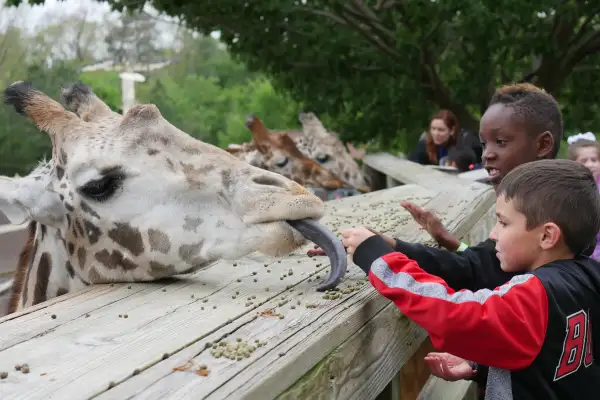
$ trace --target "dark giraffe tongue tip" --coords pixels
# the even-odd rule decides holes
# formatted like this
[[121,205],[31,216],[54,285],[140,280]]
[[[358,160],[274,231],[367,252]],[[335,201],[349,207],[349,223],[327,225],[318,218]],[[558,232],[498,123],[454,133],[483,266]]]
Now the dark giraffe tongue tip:
[[301,220],[288,220],[287,223],[297,230],[307,239],[311,241],[323,249],[329,258],[331,267],[329,275],[325,281],[317,287],[317,291],[324,291],[335,288],[340,282],[346,272],[347,266],[347,261],[346,252],[340,240],[328,229],[323,225],[314,220],[306,219]]

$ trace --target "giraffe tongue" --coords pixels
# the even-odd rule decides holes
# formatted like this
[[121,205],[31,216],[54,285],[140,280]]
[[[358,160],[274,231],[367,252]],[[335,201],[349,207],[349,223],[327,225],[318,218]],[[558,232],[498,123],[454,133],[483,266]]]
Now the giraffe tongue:
[[307,239],[313,242],[325,251],[330,260],[331,269],[330,274],[325,281],[317,287],[317,291],[323,291],[334,288],[339,284],[347,269],[347,254],[340,240],[329,230],[323,225],[314,220],[306,219],[301,220],[288,220],[287,223],[297,230]]

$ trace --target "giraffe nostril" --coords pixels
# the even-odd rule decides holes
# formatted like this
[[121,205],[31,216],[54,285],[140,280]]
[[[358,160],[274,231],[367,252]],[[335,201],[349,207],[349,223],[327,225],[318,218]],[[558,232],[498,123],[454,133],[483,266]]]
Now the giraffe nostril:
[[260,176],[254,176],[252,179],[253,182],[260,185],[278,187],[286,189],[288,185],[286,185],[286,183],[284,179],[280,179],[276,177],[272,176],[262,175],[258,175]]

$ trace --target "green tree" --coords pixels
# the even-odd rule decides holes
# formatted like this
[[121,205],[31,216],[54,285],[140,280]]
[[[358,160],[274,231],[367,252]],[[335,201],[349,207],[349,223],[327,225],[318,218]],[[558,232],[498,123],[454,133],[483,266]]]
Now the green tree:
[[[465,127],[475,128],[495,86],[515,81],[531,81],[551,92],[563,103],[566,124],[580,130],[593,128],[600,120],[593,95],[600,80],[599,58],[600,38],[598,2],[573,0],[524,2],[513,0],[457,0],[445,1],[417,0],[410,2],[394,0],[319,0],[310,2],[291,0],[267,0],[242,3],[236,0],[206,1],[152,0],[152,6],[172,16],[179,16],[188,26],[206,34],[217,30],[232,53],[254,70],[268,73],[277,88],[289,89],[295,98],[317,112],[332,114],[336,128],[354,138],[365,139],[376,137],[389,141],[398,133],[409,131],[413,140],[421,133],[431,114],[439,108],[448,108],[455,112]],[[108,0],[116,8],[141,7],[144,2],[129,0]],[[38,4],[44,0],[29,0]],[[22,0],[11,0],[14,5]]]
[[[39,129],[24,117],[18,114],[10,107],[3,105],[0,109],[0,123],[2,127],[0,133],[0,175],[12,175],[17,174],[24,175],[31,171],[42,158],[51,159],[51,142],[48,135],[41,133]],[[35,82],[37,88],[38,88],[58,101],[60,87],[67,82],[76,81],[77,74],[74,68],[66,63],[55,63],[51,68],[45,65],[36,64],[28,66],[18,74],[17,79]]]

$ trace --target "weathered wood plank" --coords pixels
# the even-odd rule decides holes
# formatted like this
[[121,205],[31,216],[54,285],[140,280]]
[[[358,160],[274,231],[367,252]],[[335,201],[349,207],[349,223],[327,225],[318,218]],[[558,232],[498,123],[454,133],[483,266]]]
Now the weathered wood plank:
[[439,188],[439,185],[448,185],[449,182],[453,182],[454,176],[443,172],[437,169],[428,168],[408,160],[400,158],[388,153],[376,153],[366,155],[363,160],[365,165],[390,177],[403,184],[416,184],[428,188],[435,187]]
[[[401,367],[401,352],[407,360],[424,339],[424,331],[399,316],[397,310],[366,284],[336,300],[327,300],[314,290],[315,282],[326,276],[328,265],[326,258],[310,259],[304,255],[307,247],[282,260],[253,255],[236,262],[221,262],[190,276],[153,284],[101,285],[61,297],[20,313],[0,319],[0,371],[10,371],[9,378],[0,381],[1,399],[92,398],[108,399],[143,398],[178,399],[185,398],[230,399],[239,398],[242,392],[247,399],[268,399],[303,386],[328,398],[372,399]],[[487,187],[466,185],[464,189],[442,192],[418,186],[408,185],[384,191],[328,202],[325,223],[335,231],[360,224],[367,224],[383,232],[396,233],[403,239],[425,241],[426,235],[397,203],[405,199],[440,210],[440,217],[454,232],[465,231],[486,212],[494,198]],[[251,342],[258,339],[268,342],[246,359],[235,361],[213,358],[205,347],[207,342],[226,336]],[[206,364],[210,371],[207,377],[172,370],[190,360],[195,365]],[[364,280],[364,275],[356,266],[351,266],[342,287]],[[256,315],[267,307],[285,315],[284,319]],[[16,363],[29,363],[31,374],[16,373],[12,368]],[[314,382],[294,383],[311,371],[316,371]],[[381,352],[382,341],[396,350]],[[291,270],[293,274],[282,279],[282,273]],[[305,303],[315,304],[316,308],[307,308]]]
[[470,381],[464,381],[448,382],[436,377],[431,376],[416,400],[477,400],[477,388],[475,383]]

